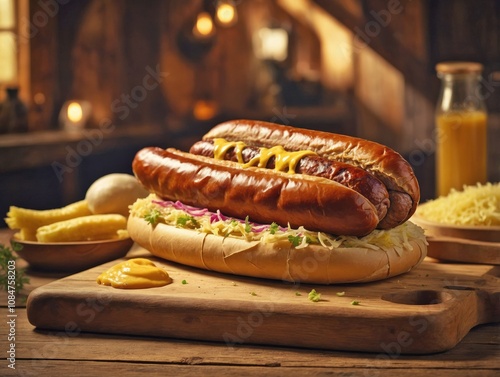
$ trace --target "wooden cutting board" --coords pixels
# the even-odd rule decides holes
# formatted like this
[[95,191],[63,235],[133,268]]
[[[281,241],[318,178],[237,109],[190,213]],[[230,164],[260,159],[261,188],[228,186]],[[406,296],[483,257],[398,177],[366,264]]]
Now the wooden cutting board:
[[[453,348],[475,325],[500,321],[500,270],[499,266],[436,263],[429,259],[409,273],[380,282],[329,286],[296,284],[215,273],[187,267],[156,259],[143,249],[132,256],[146,257],[166,269],[173,279],[173,283],[164,287],[148,289],[124,290],[98,285],[96,279],[100,273],[120,261],[111,262],[62,279],[36,289],[28,297],[27,308],[29,321],[38,328],[64,331],[69,336],[75,336],[82,331],[91,332],[166,337],[223,342],[230,348],[243,344],[260,344],[340,350],[366,351],[379,353],[381,357],[395,357],[400,354],[423,354],[443,351]],[[321,295],[321,302],[311,302],[307,295],[313,288]]]

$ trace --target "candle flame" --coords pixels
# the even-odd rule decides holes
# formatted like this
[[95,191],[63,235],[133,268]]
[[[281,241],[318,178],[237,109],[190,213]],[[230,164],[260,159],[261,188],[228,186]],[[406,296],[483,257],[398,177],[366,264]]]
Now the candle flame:
[[81,121],[83,116],[83,112],[82,108],[80,104],[76,102],[73,102],[68,105],[67,111],[67,115],[69,120],[76,123],[77,122]]

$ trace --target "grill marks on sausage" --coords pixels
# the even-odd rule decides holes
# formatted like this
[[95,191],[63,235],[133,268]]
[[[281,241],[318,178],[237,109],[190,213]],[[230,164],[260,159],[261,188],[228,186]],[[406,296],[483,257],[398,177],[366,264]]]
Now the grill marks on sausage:
[[[374,176],[362,169],[349,164],[330,160],[317,156],[305,156],[299,160],[295,169],[296,173],[330,179],[356,191],[368,199],[376,207],[378,218],[382,220],[385,218],[390,204],[389,194],[384,184]],[[190,149],[190,153],[214,158],[214,145],[213,140],[196,142]],[[260,148],[251,146],[247,146],[241,150],[241,155],[245,163],[260,155]],[[238,163],[238,157],[234,148],[229,148],[223,159]],[[271,157],[267,163],[266,168],[271,169],[275,169],[275,158]]]
[[391,202],[389,207],[388,214],[379,227],[384,229],[396,227],[408,220],[415,211],[420,199],[420,190],[417,179],[409,163],[393,150],[383,145],[371,141],[344,135],[280,125],[267,122],[243,119],[226,121],[216,126],[203,136],[203,140],[209,140],[215,138],[223,138],[230,142],[244,139],[246,143],[254,146],[271,147],[275,145],[282,145],[286,150],[294,151],[311,148],[321,156],[331,160],[340,161],[365,169],[381,181],[388,190]]
[[176,150],[150,147],[142,149],[136,154],[132,166],[135,175],[147,189],[164,199],[181,201],[189,205],[207,208],[212,211],[219,210],[226,215],[242,218],[248,216],[251,221],[269,224],[274,221],[280,225],[296,227],[307,225],[310,230],[317,230],[333,234],[362,236],[368,234],[376,227],[378,220],[374,206],[363,196],[337,184],[331,184],[325,180],[317,180],[311,177],[300,177],[287,173],[269,174],[263,169],[245,171],[233,162],[221,161]]

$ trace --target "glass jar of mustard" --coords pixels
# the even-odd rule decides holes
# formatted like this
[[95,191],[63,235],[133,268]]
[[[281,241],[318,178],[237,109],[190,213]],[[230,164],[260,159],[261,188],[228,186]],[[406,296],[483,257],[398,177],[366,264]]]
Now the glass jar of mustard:
[[451,189],[462,190],[464,185],[473,185],[477,183],[485,183],[487,179],[487,111],[481,91],[481,75],[483,68],[482,64],[471,62],[444,62],[436,65],[437,74],[441,81],[441,87],[435,116],[437,145],[436,162],[436,196],[442,196],[447,195]]

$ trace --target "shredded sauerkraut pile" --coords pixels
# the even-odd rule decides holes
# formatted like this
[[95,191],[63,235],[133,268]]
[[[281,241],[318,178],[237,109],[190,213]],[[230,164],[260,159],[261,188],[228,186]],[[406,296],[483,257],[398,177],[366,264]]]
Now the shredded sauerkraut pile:
[[163,223],[178,227],[191,229],[201,232],[222,236],[269,243],[288,241],[296,248],[304,248],[310,245],[321,245],[330,249],[341,247],[347,248],[360,247],[376,250],[395,249],[399,255],[405,250],[412,250],[411,240],[419,239],[426,243],[423,229],[409,221],[391,230],[375,230],[365,237],[343,236],[337,236],[320,232],[310,231],[301,226],[296,229],[289,227],[283,227],[276,224],[259,224],[245,220],[225,216],[219,211],[215,212],[186,205],[178,201],[176,202],[159,200],[152,194],[146,198],[137,200],[131,207],[131,214],[144,219],[151,224]]
[[500,183],[488,183],[483,185],[479,184],[470,186],[464,186],[463,191],[452,190],[449,195],[437,198],[419,206],[416,212],[417,215],[425,219],[441,223],[456,225],[491,226],[500,225]]

